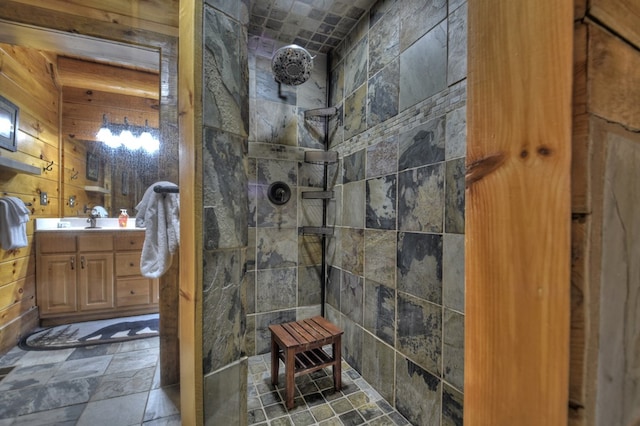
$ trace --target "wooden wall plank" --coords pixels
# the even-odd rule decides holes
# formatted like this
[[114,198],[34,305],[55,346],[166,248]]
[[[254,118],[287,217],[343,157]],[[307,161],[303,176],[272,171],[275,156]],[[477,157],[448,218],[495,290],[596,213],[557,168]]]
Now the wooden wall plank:
[[[151,109],[144,111],[116,107],[117,104],[110,107],[76,104],[64,101],[63,106],[63,116],[66,121],[73,120],[80,122],[92,123],[94,128],[99,128],[103,122],[103,115],[106,114],[107,122],[118,124],[124,124],[124,118],[126,117],[128,124],[135,126],[144,126],[146,121],[151,128],[158,128],[159,119],[158,112]],[[68,133],[65,129],[63,124],[63,133]]]
[[636,0],[590,0],[589,14],[605,25],[616,33],[619,34],[638,49],[640,49],[640,27],[638,24],[640,21],[640,3]]
[[569,336],[570,228],[570,186],[573,1],[542,0],[535,2],[514,2],[510,0],[490,0],[469,3],[469,36],[467,126],[466,254],[465,365],[464,425],[561,425],[567,422]]
[[49,114],[57,118],[58,108],[58,90],[51,91],[53,79],[50,65],[42,55],[34,54],[35,51],[5,44],[0,44],[0,59],[2,75],[10,80],[19,87],[26,88],[30,88],[30,92],[39,94],[38,99],[33,99],[29,106],[36,109],[36,105],[41,107],[43,111],[39,115],[47,116]]
[[13,347],[19,342],[20,338],[26,335],[31,330],[38,326],[39,320],[38,309],[35,308],[14,319],[4,327],[0,329],[0,353]]
[[0,262],[0,282],[7,283],[13,282],[31,275],[35,275],[35,259],[34,255],[29,257],[24,257],[4,262]]
[[576,23],[574,34],[574,68],[573,91],[573,116],[572,159],[571,191],[572,205],[572,213],[590,213],[590,204],[589,167],[590,163],[589,126],[589,116],[587,104],[588,100],[587,93],[587,47],[588,25],[581,23]]
[[145,111],[158,111],[160,102],[158,98],[144,98],[136,96],[129,96],[93,90],[89,91],[81,88],[66,87],[63,91],[63,98],[64,102],[87,105],[99,106],[109,108],[118,105],[121,109]]
[[[147,15],[131,15],[132,10],[122,7],[118,8],[124,13],[119,13],[115,10],[96,9],[93,4],[89,4],[86,2],[77,2],[71,8],[68,0],[17,0],[15,3],[46,8],[49,10],[104,22],[117,22],[124,26],[141,29],[173,37],[177,37],[178,33],[177,24],[178,1],[160,1],[156,6],[153,14],[158,16],[155,21],[150,19]],[[123,3],[133,3],[129,0],[124,0]]]
[[196,29],[200,27],[202,22],[202,2],[181,2],[179,20],[180,35],[179,40],[178,103],[180,136],[180,159],[179,176],[181,213],[180,224],[181,229],[179,306],[180,316],[180,359],[181,419],[183,423],[196,426],[202,425],[204,419],[203,402],[202,331],[202,259],[203,236],[202,223],[202,164],[199,160],[202,150],[202,138],[201,105],[197,105],[197,94],[201,93],[202,67],[202,33]]
[[21,315],[36,306],[35,293],[35,274],[1,287],[0,288],[0,328],[9,323],[14,318]]
[[640,116],[637,112],[637,107],[640,96],[640,56],[635,48],[596,25],[589,25],[589,34],[588,77],[589,103],[589,111],[607,120],[621,124],[634,131],[640,131]]

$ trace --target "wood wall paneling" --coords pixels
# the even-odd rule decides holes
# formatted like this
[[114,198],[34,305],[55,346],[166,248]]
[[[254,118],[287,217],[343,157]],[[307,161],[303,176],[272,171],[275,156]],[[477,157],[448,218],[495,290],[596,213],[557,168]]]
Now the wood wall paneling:
[[635,131],[640,131],[640,115],[637,106],[640,99],[640,57],[638,50],[624,41],[597,25],[589,25],[588,83],[589,99],[588,107],[590,112],[609,121],[619,123]]
[[108,23],[116,23],[127,28],[136,28],[176,38],[178,33],[177,22],[179,0],[157,0],[141,2],[128,0],[120,0],[100,1],[96,0],[88,1],[48,0],[17,0],[14,7],[19,11],[26,9],[18,4],[27,6],[46,7],[42,10],[54,11],[60,14],[70,15],[70,20],[74,17]]
[[467,126],[466,254],[465,363],[464,425],[561,425],[567,422],[569,338],[570,246],[570,189],[573,2],[550,0],[531,2],[514,2],[510,0],[469,2],[469,36]]
[[[59,91],[53,80],[49,61],[42,54],[21,47],[0,44],[0,93],[19,107],[19,121],[16,133],[17,152],[0,149],[0,155],[42,169],[40,176],[0,169],[0,194],[14,196],[30,204],[31,218],[57,216],[59,204],[59,129],[58,125]],[[0,250],[0,291],[5,296],[0,303],[0,353],[14,345],[21,336],[37,324],[37,310],[34,311],[35,301],[35,270],[34,229],[32,220],[27,223],[27,247],[9,251]],[[45,206],[40,205],[39,196],[42,191],[48,193],[49,203]],[[55,162],[51,171],[44,171],[43,167],[50,161]]]
[[640,3],[636,0],[589,0],[589,14],[607,27],[611,29],[637,48],[640,48],[640,27],[638,24],[640,21]]

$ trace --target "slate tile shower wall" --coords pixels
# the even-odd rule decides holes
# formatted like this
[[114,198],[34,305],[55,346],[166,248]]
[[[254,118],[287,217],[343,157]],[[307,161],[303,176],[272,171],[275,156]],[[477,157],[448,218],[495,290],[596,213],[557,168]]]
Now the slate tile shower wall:
[[329,103],[340,111],[329,122],[330,149],[338,151],[341,162],[332,168],[333,189],[337,195],[329,210],[330,224],[336,227],[335,235],[330,239],[328,252],[327,317],[344,329],[343,356],[381,394],[415,425],[462,425],[464,342],[464,189],[466,138],[466,33],[467,3],[459,0],[379,0],[330,55]]
[[[322,222],[322,200],[301,199],[301,191],[323,190],[324,182],[323,165],[303,162],[305,150],[324,150],[325,127],[323,122],[304,119],[304,110],[326,107],[326,55],[316,53],[311,78],[300,86],[277,85],[271,70],[271,59],[275,51],[284,45],[268,38],[249,36],[250,113],[248,182],[249,208],[247,283],[247,350],[249,354],[267,353],[270,349],[268,325],[310,317],[321,313],[320,274],[322,257],[321,238],[316,235],[302,235],[298,229],[303,226],[320,226]],[[279,181],[284,182],[293,190],[290,202],[279,206],[270,202],[267,195],[269,185]]]
[[247,424],[247,385],[248,361],[245,347],[246,305],[246,287],[248,195],[237,188],[247,188],[247,151],[249,98],[248,91],[249,85],[246,31],[249,1],[212,1],[206,0],[203,4],[203,38],[202,54],[203,96],[202,169],[203,233],[202,271],[203,275],[202,314],[203,326],[204,424]]

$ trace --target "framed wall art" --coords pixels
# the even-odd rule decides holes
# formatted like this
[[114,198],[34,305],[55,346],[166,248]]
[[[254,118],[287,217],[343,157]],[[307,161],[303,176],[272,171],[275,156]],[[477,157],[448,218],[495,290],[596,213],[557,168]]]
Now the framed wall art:
[[99,174],[99,160],[97,155],[91,152],[87,152],[86,165],[86,179],[93,181],[97,181]]

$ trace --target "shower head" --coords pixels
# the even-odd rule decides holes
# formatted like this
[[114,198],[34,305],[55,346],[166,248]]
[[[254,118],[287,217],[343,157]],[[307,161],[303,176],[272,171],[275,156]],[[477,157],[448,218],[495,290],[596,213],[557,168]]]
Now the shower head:
[[291,44],[278,49],[274,54],[272,60],[272,70],[277,81],[283,84],[292,85],[298,85],[304,83],[309,79],[313,64],[313,59],[307,50],[295,44]]

